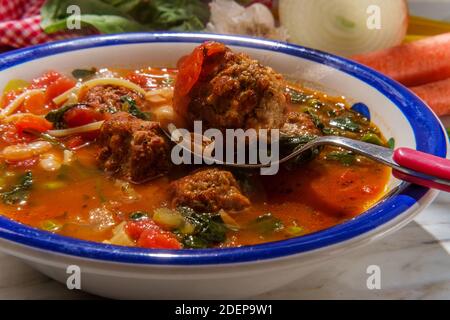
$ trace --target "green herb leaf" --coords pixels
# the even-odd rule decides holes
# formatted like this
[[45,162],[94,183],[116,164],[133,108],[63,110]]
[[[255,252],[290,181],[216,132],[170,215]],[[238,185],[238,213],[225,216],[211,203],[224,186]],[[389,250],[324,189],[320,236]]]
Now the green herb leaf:
[[294,237],[297,236],[302,235],[304,233],[304,229],[303,228],[299,226],[294,225],[292,226],[287,227],[285,231],[287,235]]
[[[296,151],[307,143],[317,138],[316,136],[310,135],[302,135],[304,136],[286,137],[280,137],[280,152],[282,156],[289,154]],[[314,157],[320,152],[321,148],[311,148],[311,149],[301,154],[297,157],[289,162],[291,166],[294,165],[298,165],[303,163],[306,161],[310,160]]]
[[136,212],[132,212],[129,217],[130,217],[131,220],[135,220],[135,221],[148,217],[148,214],[146,212],[140,211],[134,211]]
[[260,216],[253,221],[248,225],[248,228],[260,234],[265,235],[270,235],[271,233],[278,232],[282,230],[283,230],[284,226],[281,220],[278,218],[272,215],[272,213],[267,213],[265,214]]
[[8,205],[23,204],[28,200],[30,190],[33,184],[33,177],[31,172],[27,172],[22,176],[20,178],[18,184],[12,187],[10,191],[0,193],[3,202]]
[[346,166],[349,166],[353,164],[356,160],[356,156],[352,152],[342,151],[332,151],[326,155],[326,160],[338,161],[342,164]]
[[51,220],[47,220],[43,222],[42,223],[41,228],[47,231],[51,232],[55,232],[61,229],[62,225],[58,223]]
[[384,143],[379,136],[373,133],[366,133],[361,139],[361,141],[377,145],[382,146],[384,146]]
[[185,235],[178,234],[185,248],[203,248],[210,247],[218,243],[223,243],[226,239],[226,234],[228,230],[219,214],[198,213],[191,209],[186,207],[181,207],[176,209],[182,214],[186,221],[188,223],[194,226],[193,234]]
[[150,120],[150,116],[147,112],[142,112],[138,107],[135,100],[128,96],[124,96],[120,98],[123,103],[123,111],[127,112],[134,116],[143,120]]
[[358,132],[361,130],[361,126],[357,123],[353,121],[350,117],[339,117],[330,120],[330,125],[336,127],[340,128],[340,129],[352,132]]
[[310,108],[304,112],[311,116],[311,118],[314,124],[318,129],[323,130],[325,126],[319,117],[316,112],[313,108]]
[[387,144],[389,148],[393,150],[395,147],[395,139],[391,137],[388,141]]
[[306,102],[308,96],[305,94],[301,92],[288,88],[290,89],[287,89],[290,96],[290,99],[291,103],[298,104],[300,104]]
[[66,112],[75,107],[79,105],[80,104],[70,104],[61,107],[55,110],[49,111],[45,117],[46,120],[53,123],[54,127],[57,129],[63,129],[67,126],[66,125],[64,121],[64,116]]
[[82,27],[94,28],[103,33],[118,33],[140,31],[163,30],[191,31],[196,30],[203,30],[209,18],[209,12],[207,2],[199,0],[154,0],[150,1],[146,0],[47,0],[41,9],[41,26],[47,34],[67,30],[68,20],[71,16],[72,12],[66,10],[71,5],[77,5],[80,9],[79,19]]
[[92,68],[90,69],[76,69],[72,71],[72,76],[77,79],[85,80],[95,75],[97,71],[96,68]]

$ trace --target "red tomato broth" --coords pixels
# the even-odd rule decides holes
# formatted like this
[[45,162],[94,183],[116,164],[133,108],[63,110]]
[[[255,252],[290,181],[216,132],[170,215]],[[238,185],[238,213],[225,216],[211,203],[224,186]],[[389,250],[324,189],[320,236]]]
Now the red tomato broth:
[[[358,157],[355,163],[348,165],[327,159],[326,154],[331,150],[325,147],[317,157],[295,169],[282,168],[276,176],[262,176],[257,179],[262,188],[256,194],[251,196],[252,206],[240,213],[229,213],[241,228],[238,232],[231,230],[227,232],[227,240],[218,247],[249,245],[284,239],[325,229],[357,216],[379,200],[385,192],[390,176],[390,170],[386,167],[364,158]],[[114,227],[127,220],[130,213],[137,211],[152,212],[156,209],[169,206],[170,200],[167,191],[171,180],[182,172],[188,172],[181,167],[167,176],[139,185],[130,185],[138,199],[131,200],[123,190],[123,184],[97,168],[95,158],[98,148],[94,143],[84,146],[82,136],[72,136],[60,140],[64,142],[71,141],[82,146],[74,151],[78,160],[74,163],[54,172],[44,171],[37,165],[25,168],[12,166],[4,163],[2,168],[3,174],[14,173],[16,178],[30,169],[33,174],[33,184],[27,204],[22,206],[12,206],[0,202],[0,212],[9,218],[34,227],[47,229],[44,225],[50,221],[58,226],[53,232],[72,237],[100,242],[109,240],[113,235]],[[170,81],[176,74],[176,70],[170,69],[145,68],[138,70],[113,70],[116,74],[137,84],[146,89],[172,86]],[[328,97],[322,93],[302,88],[292,82],[292,87],[307,97],[304,103],[291,103],[290,108],[296,110],[305,110],[312,98],[324,102],[327,112],[317,111],[322,121],[327,122],[331,119],[330,110],[339,114],[349,112],[344,98]],[[290,235],[283,231],[275,231],[268,234],[261,234],[245,227],[260,216],[269,212],[283,223],[285,228],[296,227],[298,234]],[[91,211],[106,206],[112,213],[112,223],[106,227],[100,227],[89,219]],[[376,133],[385,142],[380,132],[374,125],[357,118],[372,132]],[[0,142],[0,148],[22,141],[18,136],[17,140],[3,138]],[[340,132],[340,134],[359,139],[364,133]],[[33,81],[33,86],[39,85],[48,78],[58,78],[51,73],[46,79]],[[47,182],[57,182],[62,186],[54,188],[46,186]],[[3,185],[13,185],[14,178],[6,178]],[[69,89],[70,80],[63,80],[63,86]],[[63,151],[55,151],[61,158]],[[55,108],[48,100],[49,108]],[[2,137],[7,129],[2,129]],[[178,247],[172,243],[172,248]]]

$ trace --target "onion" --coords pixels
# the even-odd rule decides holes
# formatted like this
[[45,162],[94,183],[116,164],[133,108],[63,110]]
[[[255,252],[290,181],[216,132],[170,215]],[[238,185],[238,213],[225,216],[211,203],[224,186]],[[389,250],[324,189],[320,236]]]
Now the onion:
[[125,246],[135,246],[135,244],[131,238],[130,238],[126,232],[125,228],[127,223],[123,221],[113,229],[113,236],[109,241],[105,241],[102,243],[109,244]]
[[96,131],[100,129],[104,121],[98,121],[89,124],[77,127],[67,129],[55,130],[51,130],[47,131],[47,135],[48,134],[55,137],[62,137],[80,133],[84,133],[94,131]]
[[290,42],[340,55],[349,56],[353,54],[364,53],[386,48],[400,44],[405,37],[408,24],[408,8],[405,0],[285,0],[280,0],[279,8],[281,25],[287,28],[290,37]]

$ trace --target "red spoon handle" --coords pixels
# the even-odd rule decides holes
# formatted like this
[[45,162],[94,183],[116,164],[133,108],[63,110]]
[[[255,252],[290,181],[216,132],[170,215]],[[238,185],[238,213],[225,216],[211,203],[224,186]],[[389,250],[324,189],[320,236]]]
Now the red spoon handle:
[[450,180],[450,160],[425,153],[413,149],[407,148],[399,148],[394,151],[393,160],[399,165],[415,171],[442,179]]
[[436,189],[447,192],[450,192],[450,186],[430,180],[418,178],[398,171],[394,169],[393,172],[394,177],[401,180],[405,181],[422,186],[429,188]]

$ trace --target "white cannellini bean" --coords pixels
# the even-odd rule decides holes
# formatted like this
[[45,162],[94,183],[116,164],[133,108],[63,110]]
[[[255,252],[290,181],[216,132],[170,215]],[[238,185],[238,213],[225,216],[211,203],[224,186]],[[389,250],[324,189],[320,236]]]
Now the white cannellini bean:
[[42,168],[43,169],[47,171],[54,171],[59,170],[62,164],[61,162],[54,154],[50,153],[46,153],[46,154],[41,155],[39,164]]
[[7,160],[18,161],[28,159],[34,156],[42,154],[48,151],[52,148],[52,143],[45,141],[37,141],[27,144],[21,144],[8,146],[4,148],[0,154],[0,158],[1,157]]
[[160,88],[162,89],[157,89],[146,92],[145,96],[147,101],[154,103],[162,103],[171,101],[173,96],[173,89],[169,88]]
[[153,113],[157,120],[157,121],[161,123],[161,126],[166,127],[170,124],[175,124],[176,127],[181,128],[185,127],[185,122],[183,118],[181,117],[176,113],[171,105],[165,105],[154,109]]
[[72,151],[68,150],[64,150],[63,155],[63,164],[67,164],[66,165],[72,162],[75,158],[75,153]]

